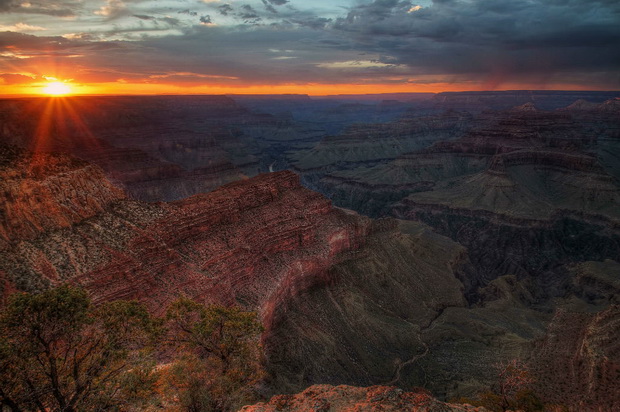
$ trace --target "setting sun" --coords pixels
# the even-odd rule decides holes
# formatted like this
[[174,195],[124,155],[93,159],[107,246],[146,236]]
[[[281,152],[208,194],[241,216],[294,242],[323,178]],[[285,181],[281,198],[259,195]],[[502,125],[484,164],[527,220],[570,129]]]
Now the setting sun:
[[71,93],[71,87],[65,83],[59,82],[52,82],[43,88],[43,93],[48,95],[59,96],[66,95]]

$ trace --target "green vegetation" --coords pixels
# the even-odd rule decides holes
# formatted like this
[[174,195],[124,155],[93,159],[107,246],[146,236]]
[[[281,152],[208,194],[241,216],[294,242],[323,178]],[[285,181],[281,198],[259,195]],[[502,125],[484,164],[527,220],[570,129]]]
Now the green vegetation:
[[166,316],[169,342],[180,356],[176,363],[167,373],[164,380],[165,386],[169,388],[183,388],[179,402],[186,410],[194,412],[236,410],[246,402],[257,397],[252,391],[263,376],[261,361],[261,352],[258,339],[262,329],[255,313],[242,311],[237,308],[228,308],[214,305],[206,307],[186,298],[182,298],[170,304]]
[[[143,305],[132,301],[118,301],[94,306],[84,290],[64,286],[38,294],[14,294],[0,315],[0,411],[80,411],[112,410],[123,411],[156,409],[196,411],[229,411],[252,397],[252,390],[262,377],[258,339],[261,329],[255,314],[221,306],[206,307],[186,299],[180,299],[170,306],[165,319],[152,317]],[[169,353],[171,348],[175,348],[172,360]]]
[[496,381],[491,390],[484,391],[480,393],[474,398],[459,398],[451,402],[484,407],[491,411],[500,412],[515,410],[526,412],[559,411],[563,410],[561,405],[545,405],[531,388],[533,381],[526,365],[518,360],[515,359],[507,363],[503,363],[496,366],[497,370]]

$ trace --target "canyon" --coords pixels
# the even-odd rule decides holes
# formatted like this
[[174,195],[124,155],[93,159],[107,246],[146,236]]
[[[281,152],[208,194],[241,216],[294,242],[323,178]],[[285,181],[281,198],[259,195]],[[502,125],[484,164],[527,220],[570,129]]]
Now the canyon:
[[360,388],[342,385],[336,387],[328,385],[315,385],[294,396],[281,395],[274,397],[268,402],[242,408],[240,412],[308,411],[323,411],[327,410],[337,412],[369,412],[379,410],[389,412],[408,411],[413,412],[434,411],[457,412],[486,412],[485,408],[468,405],[449,404],[438,401],[425,393],[405,392],[399,388],[378,386],[366,388]]
[[[263,337],[269,394],[295,393],[317,384],[426,388],[441,400],[473,395],[497,381],[497,365],[517,358],[526,362],[534,379],[533,389],[547,402],[567,405],[573,410],[612,410],[620,408],[620,348],[618,341],[620,277],[620,104],[611,94],[592,92],[450,93],[410,100],[314,100],[304,96],[89,97],[62,104],[40,99],[0,100],[0,299],[16,291],[38,291],[66,282],[85,286],[96,302],[137,298],[158,314],[179,295],[258,311],[265,330]],[[275,400],[248,410],[274,410],[275,404],[313,402],[320,397],[334,403],[366,405],[370,390],[319,385],[306,394]],[[410,402],[402,391],[389,399]]]

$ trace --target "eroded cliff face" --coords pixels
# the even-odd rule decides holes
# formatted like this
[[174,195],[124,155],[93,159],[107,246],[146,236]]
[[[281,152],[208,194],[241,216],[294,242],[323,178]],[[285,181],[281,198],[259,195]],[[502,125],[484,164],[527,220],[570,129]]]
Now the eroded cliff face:
[[0,144],[0,204],[2,204],[2,219],[0,219],[0,250],[5,250],[18,241],[33,239],[46,232],[66,228],[105,211],[109,205],[124,198],[124,193],[105,179],[103,172],[97,167],[67,156],[60,155],[34,154],[13,147]]
[[330,267],[328,273],[329,281],[319,287],[309,288],[283,302],[275,313],[270,333],[264,339],[274,386],[295,392],[309,384],[320,383],[367,385],[381,383],[401,384],[401,370],[428,354],[428,346],[421,335],[447,307],[466,307],[462,283],[456,278],[465,276],[468,261],[464,248],[447,239],[434,234],[421,224],[391,220],[375,222],[366,243],[362,248],[347,253],[346,258]]
[[[620,188],[618,184],[619,144],[614,131],[619,125],[616,99],[590,105],[577,104],[563,110],[547,111],[539,110],[531,102],[500,112],[483,111],[471,120],[471,128],[456,139],[445,139],[426,147],[373,166],[334,169],[315,182],[315,186],[334,200],[335,204],[374,216],[395,216],[399,218],[423,221],[468,248],[473,264],[479,269],[478,283],[482,284],[501,275],[542,276],[551,294],[559,293],[562,276],[556,270],[564,264],[586,260],[620,259],[619,231]],[[492,93],[488,98],[498,97]]]
[[[35,182],[24,175],[7,182],[11,201],[3,204],[3,234],[7,239],[4,246],[3,270],[19,279],[38,278],[52,284],[65,280],[82,284],[92,291],[97,299],[144,298],[155,309],[180,293],[204,300],[216,300],[228,303],[238,302],[253,307],[263,307],[272,295],[276,296],[276,285],[287,287],[287,277],[313,275],[325,270],[341,252],[359,248],[364,242],[371,223],[368,219],[333,209],[328,199],[302,187],[294,173],[286,172],[264,175],[250,181],[227,185],[214,192],[167,204],[143,204],[125,199],[120,191],[107,182],[98,168],[84,164],[69,173],[60,168]],[[35,213],[45,207],[45,213]]]
[[[273,391],[297,391],[315,382],[377,383],[400,380],[400,370],[427,350],[420,333],[447,307],[465,307],[460,278],[464,278],[468,260],[464,249],[450,240],[433,234],[424,225],[387,220],[374,221],[350,211],[334,208],[326,197],[301,186],[298,176],[291,172],[276,172],[229,184],[209,193],[170,203],[142,203],[128,199],[104,179],[100,170],[81,161],[66,167],[62,157],[47,155],[48,166],[36,185],[46,188],[62,183],[53,196],[35,197],[3,203],[2,224],[7,239],[1,252],[0,268],[4,296],[15,289],[35,291],[64,282],[82,285],[89,290],[95,302],[119,299],[141,299],[157,314],[181,294],[205,302],[236,304],[259,312],[266,329],[263,338]],[[14,176],[9,189],[17,191],[32,184],[30,175],[13,170],[22,163],[14,162],[5,168],[7,175]],[[73,212],[41,214],[52,221],[33,225],[30,211],[41,197],[43,205]],[[29,220],[10,218],[15,215],[27,216]],[[74,191],[85,191],[76,197]]]

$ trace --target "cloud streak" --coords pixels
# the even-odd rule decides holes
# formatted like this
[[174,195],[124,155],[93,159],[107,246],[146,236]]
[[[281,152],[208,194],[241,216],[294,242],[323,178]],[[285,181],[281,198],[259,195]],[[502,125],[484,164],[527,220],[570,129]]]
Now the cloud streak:
[[[66,68],[68,77],[80,81],[171,83],[189,85],[241,85],[322,83],[399,84],[409,88],[432,82],[470,85],[474,88],[498,88],[522,84],[527,87],[566,87],[619,89],[620,82],[620,3],[608,0],[441,0],[412,2],[408,0],[365,0],[317,1],[304,7],[296,1],[276,0],[219,1],[187,3],[174,0],[112,0],[87,2],[59,1],[52,7],[48,3],[31,1],[28,8],[11,0],[0,0],[0,26],[9,32],[0,33],[0,73],[33,73],[33,67],[52,57],[58,62],[70,58],[71,64],[55,64]],[[36,28],[48,30],[34,33]]]

